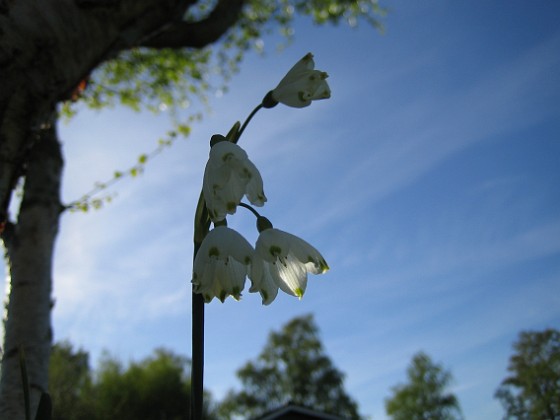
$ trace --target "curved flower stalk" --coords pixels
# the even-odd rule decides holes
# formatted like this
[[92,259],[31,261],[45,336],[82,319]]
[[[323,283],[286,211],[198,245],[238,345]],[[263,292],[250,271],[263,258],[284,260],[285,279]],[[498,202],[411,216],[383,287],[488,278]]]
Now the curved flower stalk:
[[228,141],[220,141],[212,146],[205,170],[203,182],[203,194],[210,217],[215,222],[223,220],[227,214],[234,214],[241,199],[246,195],[250,202],[257,206],[262,206],[267,200],[263,190],[263,183],[262,178],[257,168],[248,158],[247,154],[241,147]]
[[249,276],[252,282],[249,292],[260,292],[263,304],[268,305],[276,298],[279,288],[286,293],[301,299],[305,292],[307,285],[307,273],[320,274],[326,272],[329,268],[323,256],[312,246],[301,238],[280,230],[271,227],[262,230],[256,243],[254,259]]
[[194,292],[202,295],[206,304],[216,297],[223,302],[230,295],[238,301],[245,286],[245,279],[248,274],[253,258],[254,250],[245,238],[235,231],[225,226],[218,226],[209,232],[202,243],[196,255],[194,262],[192,283]]
[[265,97],[262,104],[266,108],[271,108],[275,106],[279,103],[292,107],[301,108],[310,105],[313,100],[325,99],[330,98],[331,92],[326,80],[328,73],[314,69],[315,65],[312,54],[308,53],[291,68],[275,89],[269,92]]

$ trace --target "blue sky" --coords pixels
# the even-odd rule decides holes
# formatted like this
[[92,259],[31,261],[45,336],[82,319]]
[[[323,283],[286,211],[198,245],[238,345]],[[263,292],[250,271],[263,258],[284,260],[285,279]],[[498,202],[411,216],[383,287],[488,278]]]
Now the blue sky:
[[[222,133],[248,113],[300,57],[313,51],[317,68],[328,72],[333,97],[304,109],[281,107],[261,111],[240,141],[263,176],[268,202],[261,212],[279,228],[302,237],[322,251],[332,269],[325,275],[311,277],[303,301],[282,294],[268,308],[246,290],[242,301],[212,302],[206,309],[206,386],[218,399],[238,384],[234,371],[259,354],[271,329],[277,329],[297,315],[314,313],[328,355],[347,376],[345,386],[358,403],[363,414],[385,419],[384,401],[393,386],[404,381],[406,368],[415,352],[423,350],[454,373],[453,387],[467,419],[496,419],[503,411],[492,395],[505,375],[512,344],[521,330],[560,327],[560,33],[560,4],[552,1],[390,2],[384,36],[363,25],[357,29],[312,27],[307,21],[298,22],[294,42],[281,53],[275,53],[276,37],[267,38],[265,58],[249,55],[226,95],[211,100],[213,112],[193,127],[193,135],[150,163],[142,178],[117,185],[115,202],[100,212],[64,215],[56,254],[54,327],[56,340],[67,339],[91,352],[93,363],[104,348],[125,361],[149,355],[155,347],[164,346],[182,354],[190,354],[190,277],[192,253],[192,221],[211,134]],[[170,126],[166,114],[157,117],[118,109],[101,113],[81,112],[71,123],[60,127],[66,158],[64,200],[71,201],[118,169],[127,168],[140,153],[150,150]],[[228,223],[254,242],[256,236],[253,216],[240,210]]]

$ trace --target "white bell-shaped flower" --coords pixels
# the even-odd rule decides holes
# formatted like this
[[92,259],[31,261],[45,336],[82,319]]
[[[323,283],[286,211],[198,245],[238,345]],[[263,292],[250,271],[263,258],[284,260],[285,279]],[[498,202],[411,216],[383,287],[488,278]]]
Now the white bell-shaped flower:
[[230,294],[234,299],[239,300],[245,284],[245,279],[249,272],[254,254],[254,250],[244,237],[235,231],[225,226],[218,226],[209,232],[203,241],[196,255],[193,266],[193,276],[192,281],[194,293],[202,294],[205,302],[210,302],[215,296],[223,302]]
[[301,238],[274,228],[269,228],[261,231],[255,247],[255,256],[249,276],[252,282],[249,292],[259,292],[263,300],[263,304],[268,305],[276,298],[279,288],[288,294],[300,298],[304,295],[307,285],[307,273],[320,274],[326,272],[329,268],[324,258],[315,248]]
[[314,100],[330,98],[331,92],[326,80],[328,76],[326,72],[315,70],[315,66],[312,53],[309,53],[294,65],[280,82],[277,87],[268,94],[263,102],[264,107],[270,107],[274,106],[279,102],[291,107],[299,108],[308,106]]
[[212,146],[204,174],[203,185],[203,194],[211,219],[216,222],[224,219],[228,213],[233,214],[245,194],[249,201],[256,206],[262,206],[267,200],[263,190],[263,183],[261,175],[253,163],[249,160],[246,152],[239,146],[228,141],[221,141]]

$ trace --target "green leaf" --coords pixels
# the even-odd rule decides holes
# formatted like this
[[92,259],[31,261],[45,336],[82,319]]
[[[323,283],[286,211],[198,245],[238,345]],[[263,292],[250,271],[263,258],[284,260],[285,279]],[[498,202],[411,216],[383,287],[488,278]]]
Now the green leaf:
[[190,135],[191,131],[191,127],[187,125],[181,124],[180,123],[177,127],[177,131],[182,135],[185,137],[187,137]]

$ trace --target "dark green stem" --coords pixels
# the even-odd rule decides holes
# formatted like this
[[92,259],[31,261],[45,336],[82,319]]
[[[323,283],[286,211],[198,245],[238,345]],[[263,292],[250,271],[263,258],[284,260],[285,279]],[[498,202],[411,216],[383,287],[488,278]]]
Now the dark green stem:
[[[204,360],[204,300],[202,295],[194,292],[193,287],[192,296],[192,355],[191,378],[191,420],[202,420],[203,410],[203,382]],[[210,225],[210,221],[202,192],[201,192],[195,216],[193,264],[203,240],[209,230]]]
[[193,291],[192,294],[192,356],[191,379],[191,420],[201,420],[203,411],[203,381],[204,359],[204,304],[203,296]]
[[245,203],[241,202],[237,205],[240,207],[242,207],[247,209],[251,211],[257,218],[261,217],[261,215],[251,206]]
[[248,124],[257,112],[263,107],[262,103],[261,103],[251,112],[243,124],[238,133],[234,142],[235,143],[237,143],[240,137]]

